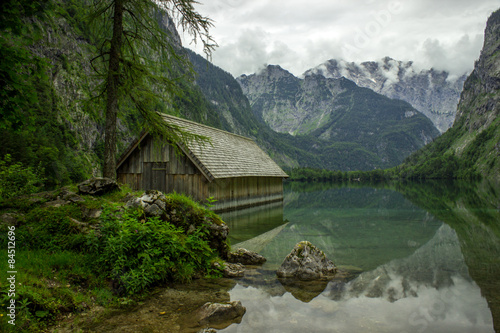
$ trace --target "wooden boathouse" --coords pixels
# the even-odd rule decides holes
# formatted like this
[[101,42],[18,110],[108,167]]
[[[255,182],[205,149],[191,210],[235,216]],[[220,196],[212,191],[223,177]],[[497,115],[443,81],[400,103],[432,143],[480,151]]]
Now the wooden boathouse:
[[259,147],[254,140],[211,127],[169,115],[162,115],[164,120],[173,126],[177,126],[190,133],[203,136],[209,139],[209,142],[192,141],[186,144],[177,144],[183,154],[178,154],[170,144],[159,142],[146,133],[133,143],[118,162],[117,167],[118,181],[129,185],[134,190],[159,190],[166,193],[173,191],[187,195],[200,202],[206,202],[207,198],[215,198],[213,210],[222,211],[246,207],[283,200],[283,179],[289,176]]

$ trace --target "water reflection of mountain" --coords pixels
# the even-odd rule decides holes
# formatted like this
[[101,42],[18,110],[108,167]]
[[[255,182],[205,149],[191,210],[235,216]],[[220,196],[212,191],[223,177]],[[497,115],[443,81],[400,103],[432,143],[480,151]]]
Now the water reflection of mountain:
[[391,190],[368,188],[329,188],[304,192],[286,191],[284,218],[290,222],[261,252],[268,259],[268,268],[276,268],[297,242],[307,240],[320,248],[338,265],[355,266],[365,270],[373,269],[395,258],[403,258],[411,254],[419,247],[429,241],[442,223],[426,212],[410,203],[400,194]]
[[[488,185],[429,183],[407,186],[398,185],[398,190],[404,195],[384,189],[356,188],[327,188],[317,185],[303,191],[286,191],[284,217],[291,222],[263,235],[265,245],[261,252],[271,261],[263,268],[274,269],[298,240],[308,240],[320,247],[338,264],[360,266],[365,271],[349,282],[331,281],[321,294],[304,302],[273,279],[273,275],[265,275],[263,281],[252,284],[247,278],[230,291],[231,298],[241,300],[248,310],[241,324],[230,327],[223,332],[269,331],[306,332],[492,332],[498,320],[500,261],[500,218],[498,189]],[[245,243],[251,245],[254,240],[249,240]]]
[[430,240],[405,258],[392,260],[372,270],[363,272],[356,278],[348,283],[330,282],[322,294],[307,303],[294,298],[291,293],[282,293],[278,295],[269,292],[266,285],[246,285],[239,284],[230,292],[231,298],[241,300],[247,308],[247,314],[240,325],[230,327],[223,332],[277,331],[282,332],[430,332],[492,332],[492,318],[485,299],[481,297],[480,289],[469,276],[456,233],[448,226],[442,225]]
[[460,241],[460,247],[469,270],[469,274],[481,289],[481,294],[486,298],[491,311],[496,332],[500,332],[500,188],[499,184],[494,184],[484,181],[480,183],[462,182],[428,182],[423,183],[407,184],[398,186],[398,190],[408,199],[420,207],[427,210],[446,223],[455,230]]
[[356,279],[348,283],[342,291],[340,295],[336,295],[338,288],[330,286],[332,298],[340,298],[365,296],[370,297],[382,297],[392,302],[407,297],[418,297],[418,290],[423,287],[439,289],[448,288],[454,284],[453,279],[462,279],[471,284],[472,280],[469,276],[460,248],[456,233],[448,225],[442,225],[431,240],[418,249],[411,255],[405,258],[393,260],[370,271],[361,273]]

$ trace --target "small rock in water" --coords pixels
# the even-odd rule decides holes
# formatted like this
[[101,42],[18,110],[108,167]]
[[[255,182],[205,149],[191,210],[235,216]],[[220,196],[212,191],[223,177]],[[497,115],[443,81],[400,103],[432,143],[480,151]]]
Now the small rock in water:
[[226,323],[241,322],[241,317],[246,313],[246,308],[242,306],[241,301],[234,301],[227,303],[217,303],[207,302],[197,311],[196,316],[199,325],[203,325],[208,324],[216,325]]
[[223,276],[228,278],[232,278],[243,277],[245,269],[244,269],[243,265],[236,263],[225,263],[225,266],[223,272]]
[[327,258],[323,251],[320,250],[309,242],[307,241],[302,241],[295,245],[294,249],[291,252],[285,259],[276,273],[279,278],[296,278],[302,280],[315,280],[319,279],[330,278],[334,276],[336,272],[336,268],[333,262]]
[[224,268],[222,269],[220,264],[218,262],[214,262],[212,265],[213,268],[222,270],[222,274],[224,278],[236,278],[243,277],[245,273],[245,269],[243,265],[236,263],[231,263],[225,262],[224,264]]
[[260,265],[266,262],[266,258],[265,258],[261,255],[255,252],[247,250],[243,248],[239,248],[232,252],[228,253],[228,256],[227,261],[233,263],[239,263],[245,265]]

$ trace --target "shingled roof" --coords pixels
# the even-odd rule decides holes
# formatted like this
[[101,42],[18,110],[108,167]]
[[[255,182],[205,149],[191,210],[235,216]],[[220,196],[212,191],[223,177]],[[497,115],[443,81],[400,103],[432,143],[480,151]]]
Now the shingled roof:
[[180,118],[168,115],[163,115],[164,121],[178,126],[190,133],[203,136],[209,138],[210,142],[201,142],[192,141],[184,147],[181,147],[191,160],[211,178],[215,179],[220,178],[251,176],[284,177],[289,177],[252,139],[241,136],[201,124]]
[[188,157],[210,181],[221,178],[241,177],[248,176],[271,177],[289,177],[252,139],[194,122],[169,115],[162,114],[163,119],[167,122],[177,126],[190,133],[203,136],[208,138],[210,142],[202,142],[192,141],[184,145],[180,144],[178,145]]

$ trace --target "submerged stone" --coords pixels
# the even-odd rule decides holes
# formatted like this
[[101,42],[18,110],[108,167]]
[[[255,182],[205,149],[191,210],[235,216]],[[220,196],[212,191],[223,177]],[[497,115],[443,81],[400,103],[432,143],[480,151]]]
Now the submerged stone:
[[211,267],[221,271],[224,278],[236,278],[243,277],[245,272],[245,270],[244,266],[240,264],[224,262],[223,266],[218,262],[214,262]]
[[223,277],[228,278],[236,278],[243,277],[245,272],[245,268],[242,264],[225,262],[224,267],[222,271]]
[[307,241],[303,241],[296,244],[293,250],[287,256],[276,273],[279,278],[294,278],[302,280],[314,280],[332,278],[336,272],[336,268],[333,262],[327,258],[323,251],[322,251]]
[[307,281],[296,279],[280,279],[280,282],[284,289],[291,294],[295,298],[302,302],[307,303],[319,295],[324,291],[327,286],[329,282],[326,280],[307,280]]

